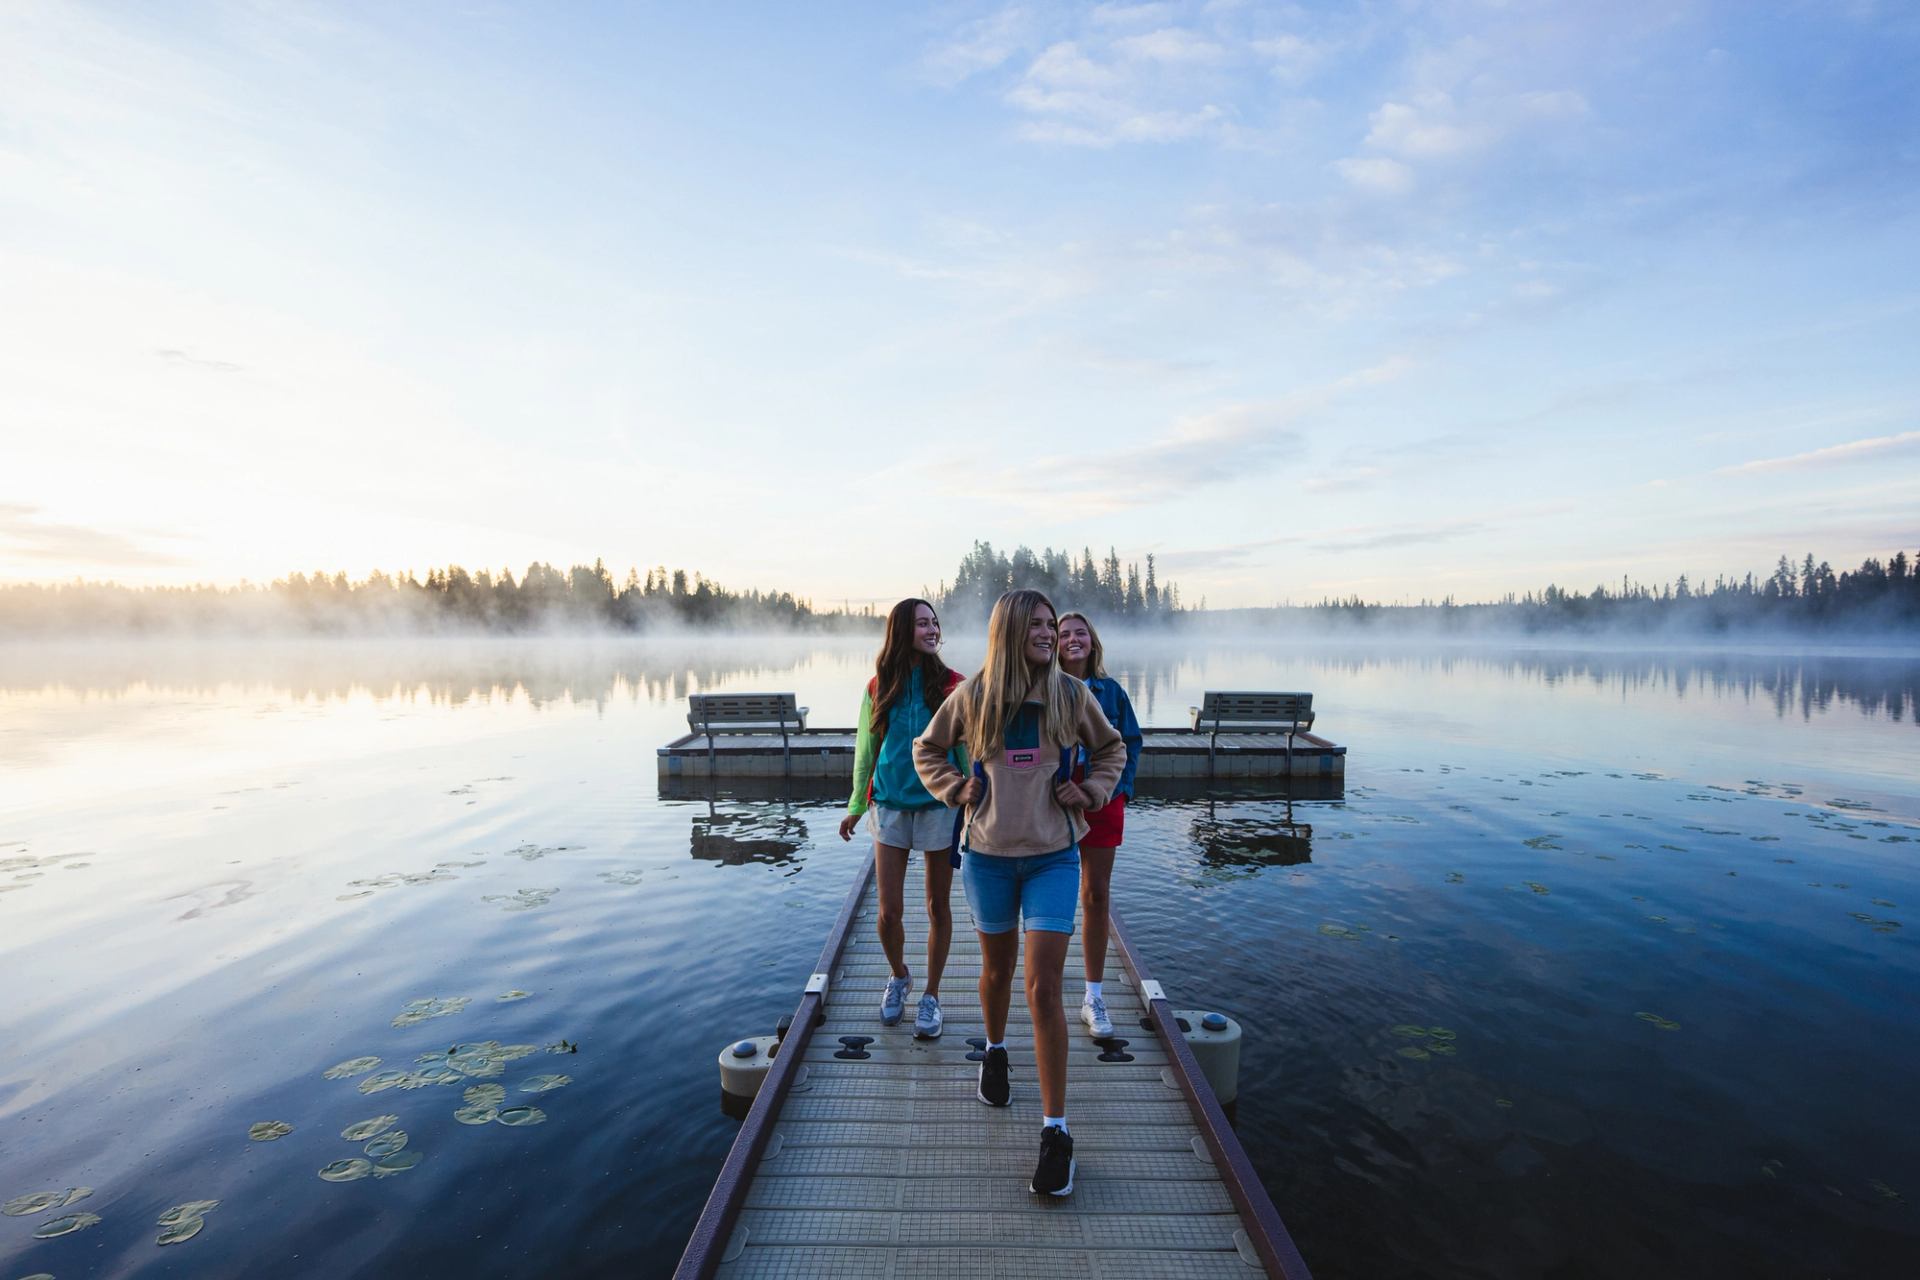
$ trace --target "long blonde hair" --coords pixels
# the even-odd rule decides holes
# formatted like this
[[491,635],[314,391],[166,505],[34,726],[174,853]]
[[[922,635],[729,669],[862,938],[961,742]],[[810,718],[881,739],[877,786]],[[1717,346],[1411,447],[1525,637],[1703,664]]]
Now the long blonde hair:
[[1108,675],[1104,665],[1104,650],[1097,630],[1087,615],[1078,611],[1069,611],[1057,617],[1057,625],[1063,629],[1068,620],[1078,620],[1087,628],[1090,641],[1090,650],[1086,659],[1087,679],[1104,678]]
[[1029,694],[1036,694],[1040,705],[1039,737],[1042,745],[1065,746],[1078,739],[1074,727],[1080,698],[1087,695],[1085,686],[1059,669],[1057,647],[1045,667],[1036,672],[1024,654],[1034,610],[1042,606],[1051,614],[1055,612],[1051,601],[1041,591],[1020,588],[999,596],[990,616],[985,658],[981,670],[965,682],[961,691],[965,697],[964,734],[970,757],[983,761],[995,758],[1004,750],[1006,729]]

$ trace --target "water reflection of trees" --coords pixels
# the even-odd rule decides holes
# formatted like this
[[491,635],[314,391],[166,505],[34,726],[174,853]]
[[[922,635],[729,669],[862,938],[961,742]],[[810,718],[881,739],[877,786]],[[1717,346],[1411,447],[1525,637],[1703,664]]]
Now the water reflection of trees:
[[[450,706],[496,702],[672,705],[723,682],[792,688],[801,669],[818,659],[870,661],[870,645],[860,641],[717,637],[695,641],[496,641],[416,643],[367,641],[243,642],[196,645],[117,644],[0,645],[0,692],[59,692],[111,698],[147,693],[207,696],[236,687],[322,704],[359,698]],[[1440,649],[1186,644],[1119,633],[1108,638],[1109,671],[1126,689],[1143,724],[1184,723],[1187,702],[1204,687],[1233,687],[1232,665],[1238,655],[1264,664],[1258,680],[1312,687],[1330,673],[1358,676],[1384,671],[1445,677],[1489,673],[1548,686],[1581,685],[1621,694],[1645,693],[1769,704],[1779,716],[1807,719],[1849,705],[1870,716],[1920,723],[1920,659],[1819,653],[1521,649],[1463,646]]]
[[62,692],[109,699],[147,692],[207,697],[238,687],[320,704],[356,699],[452,706],[522,701],[532,705],[636,703],[668,706],[729,679],[790,681],[794,670],[824,649],[745,640],[694,644],[535,642],[483,642],[456,646],[374,642],[246,643],[200,646],[0,646],[0,692]]
[[1837,705],[1852,704],[1865,714],[1898,721],[1914,719],[1920,700],[1920,661],[1910,658],[1883,658],[1828,654],[1719,653],[1686,651],[1625,651],[1487,650],[1475,649],[1433,653],[1365,653],[1315,656],[1313,667],[1357,674],[1384,667],[1449,676],[1463,672],[1492,671],[1550,686],[1575,683],[1617,693],[1666,692],[1681,700],[1701,694],[1717,700],[1759,701],[1772,706],[1780,717],[1795,714],[1806,720]]

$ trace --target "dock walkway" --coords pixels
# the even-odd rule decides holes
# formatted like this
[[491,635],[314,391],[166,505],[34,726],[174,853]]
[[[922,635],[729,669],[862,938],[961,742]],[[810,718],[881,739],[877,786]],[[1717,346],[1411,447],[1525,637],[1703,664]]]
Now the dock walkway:
[[[1165,1037],[1175,1018],[1116,919],[1105,984],[1117,1037],[1096,1044],[1070,1008],[1069,1114],[1078,1164],[1073,1195],[1055,1199],[1027,1189],[1038,1152],[1040,1112],[1031,1027],[1018,974],[1007,1028],[1014,1102],[1005,1109],[988,1108],[975,1097],[978,1049],[984,1035],[976,986],[981,964],[977,937],[959,885],[952,894],[955,936],[941,991],[946,1030],[937,1042],[915,1040],[911,1016],[924,982],[925,915],[922,859],[914,859],[905,888],[907,953],[917,981],[900,1026],[881,1026],[877,1007],[889,970],[876,935],[872,860],[855,879],[779,1054],[735,1141],[676,1273],[679,1277],[901,1277],[1194,1278],[1306,1280],[1307,1271],[1177,1029]],[[1066,965],[1068,1001],[1077,1003],[1082,969],[1077,934]],[[858,1047],[841,1037],[872,1037]]]

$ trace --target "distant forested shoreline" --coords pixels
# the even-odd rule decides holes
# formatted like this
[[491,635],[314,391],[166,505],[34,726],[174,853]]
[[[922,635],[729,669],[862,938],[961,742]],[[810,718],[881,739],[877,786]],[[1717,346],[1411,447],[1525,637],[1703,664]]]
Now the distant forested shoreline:
[[[770,629],[798,633],[872,634],[885,613],[872,605],[823,609],[787,591],[737,591],[686,570],[629,570],[621,582],[599,561],[562,570],[538,561],[521,574],[449,567],[393,575],[378,570],[355,582],[343,572],[288,575],[269,584],[148,586],[86,581],[0,585],[0,638],[222,634],[311,635],[534,634],[548,632],[664,633]],[[1583,592],[1553,586],[1491,602],[1461,603],[1450,597],[1405,605],[1331,598],[1314,604],[1214,610],[1183,604],[1179,586],[1161,581],[1155,557],[1124,565],[1111,549],[1106,557],[1019,546],[1009,554],[977,541],[948,582],[920,591],[935,602],[950,628],[977,628],[1000,593],[1016,586],[1039,587],[1062,609],[1084,609],[1101,623],[1181,630],[1219,624],[1255,631],[1363,630],[1385,634],[1658,635],[1663,632],[1734,636],[1765,630],[1829,636],[1868,631],[1920,636],[1920,567],[1904,551],[1839,574],[1809,554],[1796,566],[1783,555],[1771,575],[1647,585],[1628,581]]]

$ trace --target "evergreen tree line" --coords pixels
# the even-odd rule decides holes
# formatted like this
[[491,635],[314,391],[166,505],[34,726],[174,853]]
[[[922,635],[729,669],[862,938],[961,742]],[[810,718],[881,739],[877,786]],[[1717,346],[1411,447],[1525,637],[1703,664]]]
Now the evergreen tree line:
[[616,582],[601,560],[563,570],[536,561],[517,580],[510,570],[473,572],[456,565],[430,570],[425,579],[376,571],[360,582],[350,582],[344,572],[296,573],[265,586],[128,587],[112,583],[0,585],[0,635],[115,630],[162,632],[173,630],[294,631],[327,634],[454,631],[526,632],[553,629],[643,631],[684,627],[710,629],[774,627],[800,631],[871,628],[872,610],[816,612],[811,603],[786,592],[732,591],[700,575],[661,566]]
[[943,581],[937,590],[926,593],[950,624],[984,624],[998,596],[1016,587],[1043,590],[1060,611],[1083,610],[1102,623],[1121,620],[1139,623],[1165,620],[1183,612],[1177,584],[1159,584],[1155,556],[1147,554],[1144,577],[1137,561],[1124,567],[1111,547],[1104,561],[1096,561],[1089,548],[1076,560],[1065,550],[1044,549],[1037,553],[1022,544],[1009,554],[998,552],[986,541],[976,541],[961,563],[950,589]]
[[1330,620],[1373,622],[1377,620],[1436,621],[1448,628],[1502,627],[1530,632],[1613,629],[1648,632],[1665,629],[1722,632],[1773,627],[1811,631],[1888,627],[1920,630],[1920,559],[1900,550],[1885,563],[1870,557],[1855,571],[1835,573],[1829,564],[1807,554],[1797,567],[1783,555],[1771,576],[1716,577],[1710,586],[1682,575],[1674,582],[1655,586],[1624,579],[1616,589],[1600,583],[1589,594],[1550,585],[1537,594],[1510,595],[1494,603],[1461,605],[1450,597],[1413,606],[1387,606],[1358,599],[1326,600],[1303,611]]
[[[599,560],[564,570],[534,562],[522,576],[448,566],[419,577],[375,572],[355,583],[342,572],[296,573],[267,585],[151,587],[85,582],[0,586],[0,636],[213,631],[333,634],[477,631],[739,629],[870,632],[878,622],[875,608],[821,610],[788,592],[732,591],[700,574],[658,567],[617,582]],[[1584,593],[1555,586],[1489,603],[1461,604],[1450,597],[1409,606],[1371,603],[1356,597],[1295,608],[1210,613],[1183,605],[1177,585],[1160,583],[1154,556],[1124,567],[1111,549],[1105,558],[1020,546],[1009,556],[982,541],[963,558],[952,585],[925,591],[951,627],[981,626],[1000,593],[1018,586],[1040,588],[1062,609],[1084,609],[1100,622],[1170,623],[1200,617],[1292,618],[1325,623],[1375,623],[1447,630],[1689,632],[1717,633],[1766,628],[1824,631],[1889,628],[1920,632],[1920,559],[1903,551],[1840,574],[1808,554],[1797,567],[1783,556],[1772,575],[1696,583],[1686,576],[1658,587],[1624,580]]]

